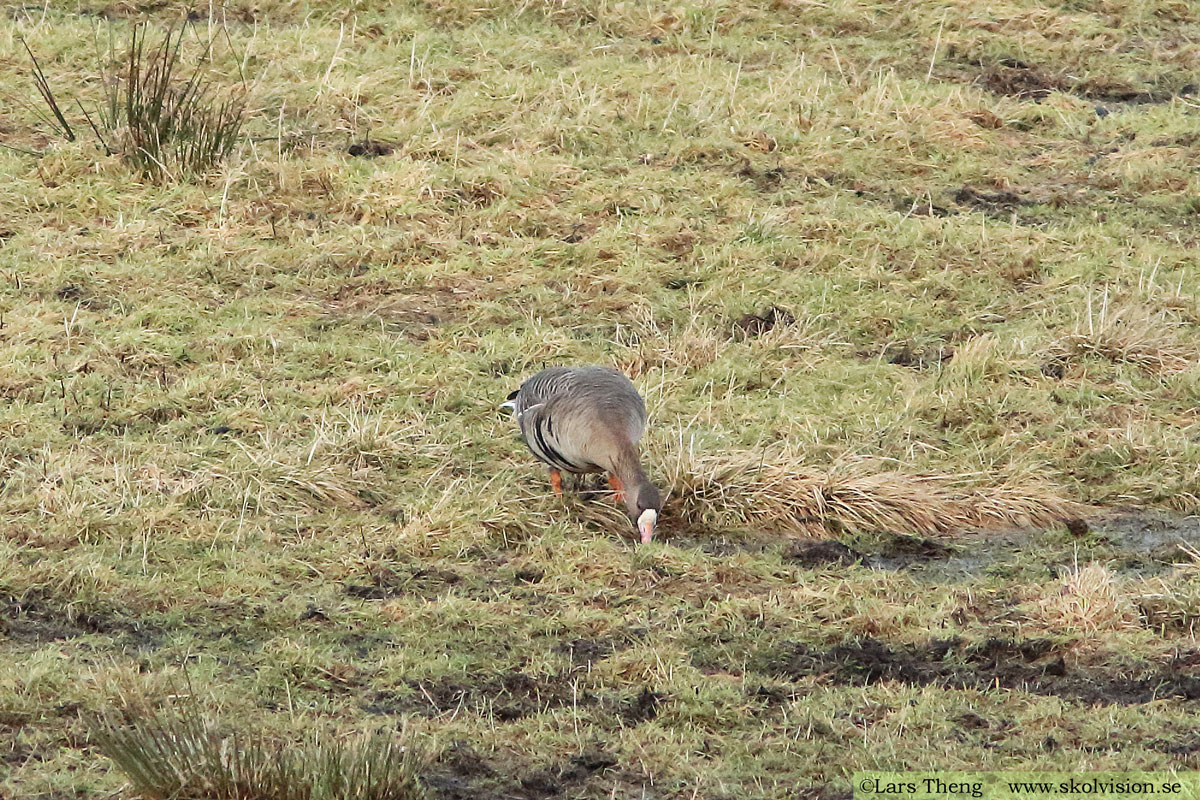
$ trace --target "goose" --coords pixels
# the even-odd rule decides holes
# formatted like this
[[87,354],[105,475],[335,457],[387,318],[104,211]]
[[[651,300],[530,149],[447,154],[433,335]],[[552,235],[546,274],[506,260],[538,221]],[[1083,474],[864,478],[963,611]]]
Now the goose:
[[648,479],[641,466],[638,445],[646,426],[647,414],[644,401],[629,378],[617,370],[601,366],[557,367],[546,368],[525,381],[500,407],[513,411],[525,443],[534,456],[548,465],[551,487],[556,495],[562,497],[562,471],[578,474],[605,472],[618,501],[625,505],[629,518],[639,532],[642,543],[648,543],[653,535],[662,503],[658,488]]

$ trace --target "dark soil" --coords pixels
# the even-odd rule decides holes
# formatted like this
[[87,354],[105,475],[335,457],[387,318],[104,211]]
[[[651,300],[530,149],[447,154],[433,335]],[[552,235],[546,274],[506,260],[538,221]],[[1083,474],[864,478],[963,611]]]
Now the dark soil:
[[778,325],[789,325],[795,322],[795,316],[790,312],[775,306],[771,306],[756,314],[752,313],[745,314],[734,322],[734,329],[735,337],[746,338],[751,338],[759,336],[772,330]]
[[86,290],[79,286],[74,284],[64,284],[55,291],[55,297],[60,300],[67,301],[76,301],[84,298],[86,294]]
[[870,358],[881,357],[889,363],[921,370],[933,368],[938,366],[953,357],[955,351],[953,345],[946,343],[936,343],[921,347],[909,342],[894,342],[885,345],[882,351],[865,351],[859,355]]
[[747,159],[736,174],[753,182],[758,190],[764,192],[776,191],[788,177],[786,170],[782,167],[777,166],[765,169],[758,169]]
[[602,660],[622,648],[614,639],[604,638],[606,639],[578,639],[561,643],[553,649],[557,652],[567,654],[575,666],[590,666],[594,663]]
[[67,282],[54,291],[54,297],[65,302],[78,304],[82,307],[90,310],[101,311],[108,309],[108,303],[102,298],[97,296],[89,287]]
[[429,681],[409,681],[409,693],[377,692],[362,708],[371,713],[385,715],[408,713],[431,716],[463,709],[473,713],[494,715],[498,720],[509,721],[567,706],[588,706],[597,702],[597,698],[586,689],[579,686],[578,680],[568,673],[538,676],[516,672],[474,681],[445,678]]
[[30,761],[45,761],[49,756],[43,748],[34,747],[15,741],[10,747],[0,747],[0,765],[5,765],[11,767],[18,767]]
[[818,540],[816,541],[801,541],[793,543],[782,556],[784,560],[804,567],[813,568],[825,566],[847,566],[864,562],[864,555],[839,542],[830,540]]
[[877,553],[866,560],[872,565],[887,569],[901,569],[920,563],[948,559],[957,552],[955,548],[935,540],[914,535],[894,534],[882,543]]
[[979,79],[985,89],[996,94],[1025,99],[1041,100],[1054,91],[1068,92],[1084,99],[1101,102],[1137,105],[1166,103],[1179,96],[1190,96],[1196,92],[1195,84],[1187,84],[1175,91],[1158,87],[1136,87],[1119,81],[1103,78],[1096,78],[1080,81],[1072,79],[1062,73],[1027,63],[1019,59],[1007,58],[983,69]]
[[329,618],[326,614],[314,605],[310,603],[307,607],[305,612],[298,617],[298,621],[328,622]]
[[445,800],[472,800],[480,796],[479,789],[483,783],[495,783],[496,774],[489,761],[480,755],[476,750],[466,743],[456,743],[440,755],[435,766],[423,776],[423,782],[439,796]]
[[458,583],[463,579],[453,571],[436,569],[418,568],[407,574],[385,567],[379,567],[369,574],[370,583],[345,585],[345,592],[352,597],[367,600],[377,600],[403,596],[420,596],[431,600],[443,593],[448,587]]
[[[542,800],[560,796],[597,778],[609,778],[620,762],[619,756],[601,747],[589,748],[561,763],[538,767],[500,763],[498,758],[485,758],[467,743],[456,743],[441,754],[436,763],[421,779],[439,800],[477,800],[484,798],[499,800]],[[640,786],[641,781],[623,780],[631,776],[615,775],[618,780]]]
[[1122,103],[1138,105],[1147,104],[1159,104],[1169,102],[1177,96],[1188,96],[1195,93],[1196,86],[1189,84],[1176,91],[1171,91],[1158,88],[1138,88],[1117,82],[1111,82],[1099,79],[1082,82],[1071,88],[1074,94],[1090,100],[1113,103]]
[[371,158],[389,155],[395,150],[394,146],[390,144],[373,140],[367,138],[361,141],[353,143],[347,147],[347,152],[350,156]]
[[763,683],[750,690],[746,691],[747,697],[757,702],[766,708],[776,708],[801,697],[803,694],[790,685],[770,685]]
[[1001,95],[1025,99],[1041,99],[1056,91],[1068,89],[1066,83],[1059,77],[1049,72],[1017,60],[1009,59],[984,70],[981,76],[982,85],[989,91]]
[[13,641],[39,644],[93,634],[113,635],[122,639],[125,645],[140,648],[158,646],[162,639],[161,633],[154,626],[114,615],[71,611],[43,590],[33,589],[19,596],[0,590],[0,632]]
[[1017,207],[1028,203],[1020,195],[1008,190],[990,191],[980,190],[965,184],[953,194],[953,198],[956,203],[987,212],[1007,212]]
[[644,686],[640,693],[621,709],[621,715],[625,722],[634,725],[654,719],[658,714],[660,704],[666,699],[666,695],[652,691]]
[[525,583],[529,584],[538,583],[544,578],[544,571],[537,569],[519,569],[514,574],[514,580],[519,583]]
[[936,685],[943,688],[985,690],[998,687],[1063,698],[1089,705],[1136,705],[1164,699],[1200,700],[1200,676],[1194,666],[1182,657],[1149,668],[1116,666],[1105,671],[1094,669],[1068,669],[1060,649],[1047,639],[1017,640],[992,639],[970,646],[956,638],[930,641],[924,645],[890,644],[870,637],[820,650],[801,643],[789,643],[752,661],[759,673],[794,680],[818,675],[837,685],[867,685],[889,680],[916,686]]
[[1064,524],[1070,534],[1077,537],[1085,536],[1089,534],[1091,529],[1086,520],[1079,518],[1067,519]]
[[1050,359],[1041,364],[1039,368],[1042,375],[1055,380],[1061,380],[1065,377],[1067,366],[1063,360],[1059,359]]
[[599,773],[617,765],[619,761],[615,755],[601,750],[589,750],[570,759],[567,764],[535,771],[522,776],[519,780],[526,797],[531,799],[556,796],[573,784],[582,783],[595,773]]

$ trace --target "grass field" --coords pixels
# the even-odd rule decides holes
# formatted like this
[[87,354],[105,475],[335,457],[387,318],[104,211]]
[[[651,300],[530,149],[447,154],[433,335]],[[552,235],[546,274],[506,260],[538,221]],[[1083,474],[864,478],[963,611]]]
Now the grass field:
[[[284,743],[406,726],[428,754],[424,775],[432,798],[796,799],[846,797],[855,768],[1200,769],[1200,554],[1200,527],[1181,515],[1200,512],[1200,6],[1183,0],[943,2],[515,0],[360,2],[78,0],[47,5],[4,2],[0,36],[0,610],[0,797],[126,797],[126,779],[96,750],[86,720],[133,697],[154,705],[181,693],[216,718]],[[97,146],[74,103],[62,103],[81,136],[69,143],[39,120],[24,36],[60,97],[101,98],[100,54],[141,18],[160,31],[190,12],[189,48],[224,27],[217,78],[230,85],[240,63],[250,83],[244,141],[217,171],[149,180]],[[659,540],[644,548],[609,497],[559,500],[497,406],[523,378],[551,363],[606,363],[630,373],[652,409],[648,472],[670,491]]]

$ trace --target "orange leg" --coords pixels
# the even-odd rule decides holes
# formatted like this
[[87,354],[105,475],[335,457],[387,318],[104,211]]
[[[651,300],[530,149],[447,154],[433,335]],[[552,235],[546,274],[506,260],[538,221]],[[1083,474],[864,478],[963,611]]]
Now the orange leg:
[[551,469],[549,472],[551,487],[555,495],[561,498],[563,496],[562,481],[562,476],[560,471],[556,469]]
[[625,499],[624,487],[619,478],[614,474],[610,474],[608,479],[610,487],[613,489],[617,501],[623,503]]

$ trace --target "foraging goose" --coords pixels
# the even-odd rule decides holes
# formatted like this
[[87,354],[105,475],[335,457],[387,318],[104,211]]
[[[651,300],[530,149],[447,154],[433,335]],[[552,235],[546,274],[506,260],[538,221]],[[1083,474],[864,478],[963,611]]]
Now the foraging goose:
[[662,504],[659,491],[649,480],[642,469],[637,445],[645,429],[647,414],[644,402],[631,381],[619,371],[601,366],[561,367],[547,368],[525,381],[502,406],[514,412],[526,445],[537,458],[549,465],[551,485],[557,495],[562,496],[562,471],[579,474],[605,471],[618,500],[622,501],[644,544],[651,540]]

